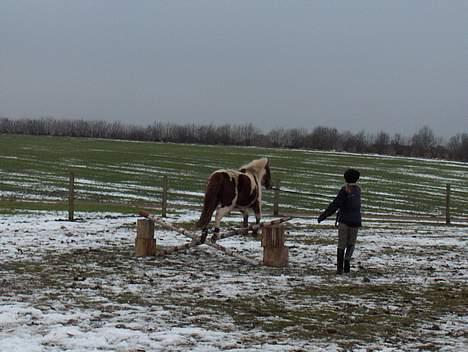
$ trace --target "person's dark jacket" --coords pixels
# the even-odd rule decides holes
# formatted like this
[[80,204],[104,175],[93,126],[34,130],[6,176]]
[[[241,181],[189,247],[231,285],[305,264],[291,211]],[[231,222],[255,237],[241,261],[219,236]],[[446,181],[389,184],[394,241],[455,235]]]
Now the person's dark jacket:
[[338,209],[337,222],[346,224],[347,226],[357,227],[361,226],[361,191],[359,187],[360,186],[347,184],[341,188],[336,197],[320,215],[318,218],[318,222],[322,221],[326,218],[334,214]]

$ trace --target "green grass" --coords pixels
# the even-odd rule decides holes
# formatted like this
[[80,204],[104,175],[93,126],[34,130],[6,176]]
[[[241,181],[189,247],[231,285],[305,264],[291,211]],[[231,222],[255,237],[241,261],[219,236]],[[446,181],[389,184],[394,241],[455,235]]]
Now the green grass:
[[[365,213],[372,213],[435,217],[444,217],[446,183],[453,185],[451,212],[453,217],[465,217],[468,206],[467,176],[468,166],[462,163],[442,162],[404,158],[391,158],[362,155],[259,148],[148,143],[77,138],[0,135],[0,212],[13,212],[27,209],[44,210],[67,210],[68,171],[73,170],[76,178],[77,196],[77,211],[112,211],[133,212],[139,207],[159,208],[161,193],[161,181],[164,174],[169,178],[169,206],[172,211],[190,208],[199,209],[207,177],[214,170],[220,168],[237,168],[253,159],[266,156],[271,159],[273,179],[281,182],[281,186],[296,191],[301,194],[281,193],[280,208],[282,213],[301,213],[314,216],[330,202],[343,182],[342,173],[348,167],[354,167],[362,171],[363,209]],[[264,209],[268,212],[272,210],[273,192],[264,192]]]

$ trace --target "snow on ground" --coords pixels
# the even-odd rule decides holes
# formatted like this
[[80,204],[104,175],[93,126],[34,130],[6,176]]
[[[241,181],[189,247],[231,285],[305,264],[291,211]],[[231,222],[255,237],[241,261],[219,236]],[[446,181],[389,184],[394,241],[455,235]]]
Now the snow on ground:
[[[355,350],[413,351],[427,350],[460,351],[468,349],[468,262],[467,257],[468,225],[453,227],[397,223],[370,223],[360,231],[351,275],[335,277],[336,230],[328,225],[315,226],[312,220],[296,219],[290,222],[287,244],[290,249],[289,268],[252,267],[205,246],[163,257],[137,258],[133,255],[136,217],[118,214],[85,214],[81,220],[74,222],[63,221],[65,213],[36,213],[0,216],[0,351],[252,351],[334,351]],[[237,248],[246,256],[261,260],[262,252],[259,242],[248,236],[220,240],[224,246]],[[158,245],[168,246],[185,243],[188,239],[174,232],[157,229]],[[197,218],[198,213],[190,212],[167,219],[183,226]],[[235,216],[224,219],[239,222]]]

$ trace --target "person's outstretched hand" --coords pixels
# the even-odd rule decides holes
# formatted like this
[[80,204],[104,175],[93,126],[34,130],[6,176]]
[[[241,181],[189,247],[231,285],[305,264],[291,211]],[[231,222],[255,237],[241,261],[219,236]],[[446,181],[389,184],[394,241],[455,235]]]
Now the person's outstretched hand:
[[319,223],[322,222],[325,218],[324,214],[322,212],[317,219],[318,224]]

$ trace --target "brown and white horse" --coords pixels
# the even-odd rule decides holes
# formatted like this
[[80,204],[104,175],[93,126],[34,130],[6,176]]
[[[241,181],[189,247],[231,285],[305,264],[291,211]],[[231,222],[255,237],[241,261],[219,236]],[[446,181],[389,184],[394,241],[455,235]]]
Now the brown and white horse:
[[202,228],[201,242],[205,242],[208,232],[208,226],[216,209],[214,234],[212,240],[215,241],[220,228],[221,219],[227,214],[234,209],[240,210],[243,216],[243,226],[248,227],[248,210],[253,209],[256,219],[256,223],[259,223],[261,218],[261,209],[262,185],[267,189],[271,187],[271,177],[269,161],[266,157],[261,159],[254,160],[243,166],[239,170],[223,169],[215,171],[209,176],[204,199],[203,209],[200,218],[197,223],[197,227]]

